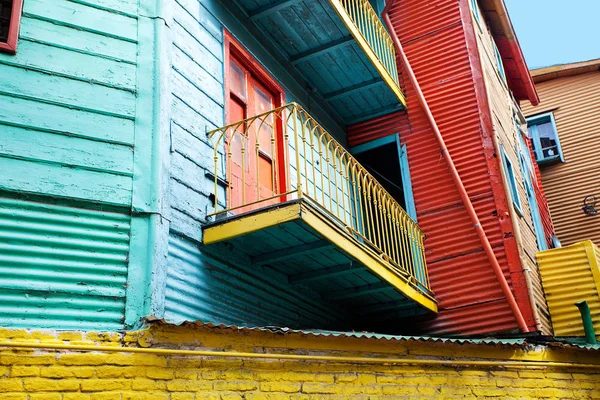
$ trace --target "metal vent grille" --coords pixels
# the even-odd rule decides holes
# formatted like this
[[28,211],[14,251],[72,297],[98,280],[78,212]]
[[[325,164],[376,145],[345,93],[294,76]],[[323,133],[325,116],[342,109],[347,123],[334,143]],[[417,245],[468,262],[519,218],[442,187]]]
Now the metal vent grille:
[[8,38],[9,31],[11,19],[11,13],[13,5],[13,0],[0,0],[0,42],[7,42]]

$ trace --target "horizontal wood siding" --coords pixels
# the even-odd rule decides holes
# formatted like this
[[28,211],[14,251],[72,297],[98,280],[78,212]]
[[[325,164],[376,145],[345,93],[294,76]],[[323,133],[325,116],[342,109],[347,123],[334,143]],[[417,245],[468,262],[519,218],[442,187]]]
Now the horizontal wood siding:
[[136,75],[137,1],[95,0],[84,3],[71,1],[27,0],[24,5],[18,51],[15,56],[0,54],[0,76],[11,77],[0,81],[0,126],[3,136],[0,146],[0,167],[3,172],[0,182],[0,190],[23,192],[126,206],[131,204],[135,107]]
[[[550,80],[536,84],[541,101],[540,106],[532,107],[528,104],[523,104],[524,113],[528,116],[550,112],[554,114],[560,143],[564,154],[565,162],[540,167],[543,184],[558,238],[563,245],[570,245],[586,239],[600,245],[600,216],[591,217],[584,214],[581,209],[584,196],[593,195],[600,199],[600,142],[597,138],[600,131],[600,117],[598,113],[600,106],[600,72],[589,72],[584,74]],[[595,207],[600,210],[600,204]]]
[[[323,327],[340,317],[329,314],[309,295],[292,290],[282,275],[267,268],[257,269],[242,259],[231,257],[232,251],[222,247],[214,255],[202,246],[202,224],[213,207],[209,197],[214,191],[214,180],[205,175],[214,169],[213,146],[207,139],[206,132],[224,125],[223,24],[210,11],[212,2],[205,0],[173,0],[171,89],[171,125],[172,147],[170,177],[170,233],[165,301],[165,318],[170,321],[200,320],[213,323],[293,326],[298,327]],[[224,202],[224,190],[219,187],[219,200]]]
[[0,218],[2,222],[0,231],[0,326],[72,329],[122,329],[124,325],[131,217],[136,99],[137,25],[138,0],[26,0],[24,4],[17,55],[0,54]]

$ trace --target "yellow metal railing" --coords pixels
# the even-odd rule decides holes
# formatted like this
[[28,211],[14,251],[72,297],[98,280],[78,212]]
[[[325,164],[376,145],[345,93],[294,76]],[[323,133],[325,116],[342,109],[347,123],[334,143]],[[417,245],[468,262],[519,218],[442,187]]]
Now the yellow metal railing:
[[369,172],[298,104],[292,103],[267,112],[220,128],[207,133],[214,146],[214,211],[210,216],[225,213],[242,213],[289,200],[304,198],[317,205],[359,242],[374,250],[400,274],[411,280],[424,291],[429,291],[429,285],[423,247],[424,234],[397,202]]
[[386,83],[396,95],[402,104],[406,105],[405,98],[399,86],[395,47],[391,38],[376,12],[368,0],[329,0],[331,4],[361,48],[369,58]]

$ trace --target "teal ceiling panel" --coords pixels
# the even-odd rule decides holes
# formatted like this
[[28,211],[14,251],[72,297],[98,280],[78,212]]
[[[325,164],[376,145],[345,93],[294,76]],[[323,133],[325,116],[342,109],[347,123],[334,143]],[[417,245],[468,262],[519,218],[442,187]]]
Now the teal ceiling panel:
[[[340,119],[347,124],[352,124],[373,116],[377,113],[389,113],[403,108],[400,91],[397,80],[397,71],[395,64],[391,42],[379,19],[370,17],[376,15],[367,3],[355,1],[343,6],[336,0],[270,0],[266,1],[244,0],[235,0],[248,15],[250,20],[274,45],[281,54],[287,58],[309,87],[321,96],[335,111]],[[353,11],[346,16],[351,19],[355,17],[361,21],[351,32],[338,13],[335,7],[349,7]],[[363,36],[380,61],[374,61],[360,45],[355,35]],[[383,76],[376,65],[380,63],[385,65],[386,71]],[[374,84],[380,89],[375,92],[371,89]],[[388,44],[392,53],[386,53]],[[395,86],[393,91],[389,85]],[[366,31],[357,33],[361,29]]]

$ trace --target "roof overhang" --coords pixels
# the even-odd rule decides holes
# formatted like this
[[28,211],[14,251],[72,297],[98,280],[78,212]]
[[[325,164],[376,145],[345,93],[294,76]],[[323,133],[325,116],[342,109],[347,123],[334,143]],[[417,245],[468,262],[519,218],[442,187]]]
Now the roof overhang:
[[600,59],[596,59],[592,60],[552,66],[536,69],[531,71],[531,75],[535,83],[538,83],[550,80],[569,76],[573,76],[590,72],[600,71]]
[[533,106],[539,105],[539,98],[535,88],[534,82],[529,71],[523,54],[510,19],[504,0],[480,0],[480,5],[488,21],[491,32],[494,37],[499,50],[501,54],[507,75],[508,84],[514,95],[517,100],[529,100]]

